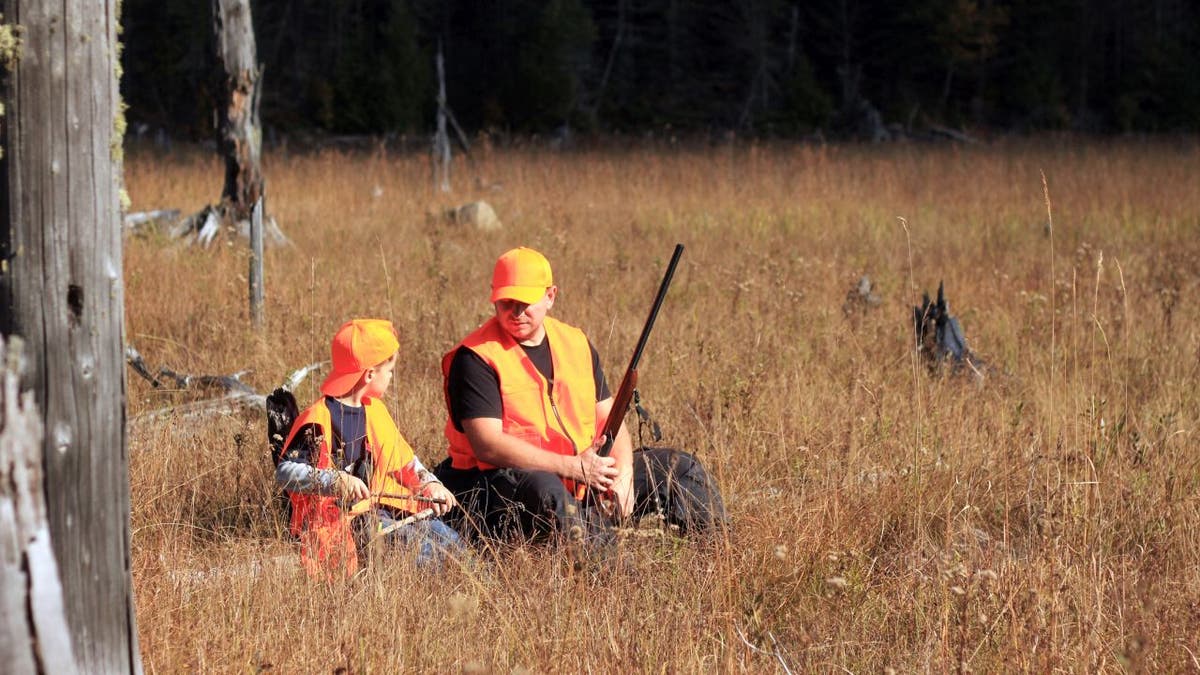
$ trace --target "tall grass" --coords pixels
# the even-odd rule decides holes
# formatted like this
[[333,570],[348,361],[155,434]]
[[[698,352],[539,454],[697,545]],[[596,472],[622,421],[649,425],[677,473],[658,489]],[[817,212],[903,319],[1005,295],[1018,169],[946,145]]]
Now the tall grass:
[[[267,392],[296,367],[325,358],[329,336],[344,319],[364,315],[388,316],[400,328],[401,356],[389,404],[403,432],[429,464],[444,456],[440,356],[488,315],[487,290],[494,257],[511,246],[526,244],[547,253],[562,293],[553,313],[589,332],[613,380],[619,378],[672,244],[689,246],[642,365],[642,394],[674,445],[696,451],[720,481],[734,521],[728,536],[699,544],[666,537],[629,537],[623,562],[609,574],[574,574],[556,552],[520,546],[481,554],[479,563],[429,576],[395,558],[378,561],[364,576],[333,587],[311,583],[293,568],[264,563],[295,555],[271,506],[264,423],[258,414],[149,422],[139,414],[201,395],[154,390],[131,374],[129,388],[134,570],[140,640],[147,671],[273,669],[280,672],[438,670],[474,672],[824,670],[1200,670],[1200,456],[1195,452],[1200,360],[1200,148],[1192,138],[1177,142],[1076,142],[1054,138],[979,148],[756,145],[584,152],[491,151],[456,167],[454,195],[433,193],[426,159],[382,153],[267,154],[268,208],[296,246],[267,253],[265,332],[253,333],[247,316],[246,246],[233,238],[209,251],[183,248],[158,235],[131,237],[126,246],[127,336],[150,362],[197,374],[253,370],[246,380]],[[913,368],[911,314],[914,295],[943,282],[973,349],[992,365],[984,384]],[[133,152],[125,173],[134,208],[198,208],[219,194],[221,170],[215,158],[189,152],[161,156]],[[506,228],[490,235],[437,218],[443,208],[480,197],[494,205]],[[882,306],[843,313],[845,294],[865,272],[878,284]],[[314,397],[318,374],[297,392],[303,404]],[[1053,203],[1051,228],[1040,171]]]

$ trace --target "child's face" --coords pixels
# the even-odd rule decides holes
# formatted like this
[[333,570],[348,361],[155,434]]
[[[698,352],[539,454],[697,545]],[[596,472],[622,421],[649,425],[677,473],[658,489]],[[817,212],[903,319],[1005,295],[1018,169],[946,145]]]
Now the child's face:
[[380,398],[386,393],[392,379],[394,369],[397,359],[397,355],[393,354],[388,360],[376,366],[368,371],[374,373],[368,378],[364,395],[373,398]]

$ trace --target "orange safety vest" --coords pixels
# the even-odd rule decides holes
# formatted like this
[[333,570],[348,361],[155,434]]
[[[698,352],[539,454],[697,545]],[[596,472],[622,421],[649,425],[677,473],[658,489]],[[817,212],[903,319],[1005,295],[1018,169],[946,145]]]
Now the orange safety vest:
[[[448,382],[450,366],[459,347],[469,348],[498,374],[503,409],[502,426],[504,433],[523,439],[547,451],[565,455],[575,455],[584,451],[593,442],[596,432],[596,412],[595,379],[589,342],[583,331],[546,316],[543,326],[551,346],[554,380],[551,386],[511,335],[493,317],[443,356],[442,363],[444,382]],[[452,420],[448,419],[445,429],[452,466],[459,469],[492,469],[497,467],[478,460],[465,434],[455,429]]]
[[[381,401],[367,398],[362,400],[366,413],[366,442],[363,450],[371,454],[373,469],[368,485],[372,494],[410,494],[409,490],[398,481],[392,472],[401,472],[414,458],[414,451],[399,432],[389,412]],[[293,506],[291,532],[299,535],[306,527],[328,522],[341,516],[335,498],[330,496],[292,492],[290,496]],[[308,424],[315,424],[322,430],[319,452],[314,465],[319,469],[333,469],[331,454],[332,425],[330,411],[322,398],[303,412],[295,421],[283,447],[290,447],[297,432]],[[379,503],[413,513],[415,501],[385,497],[379,499]]]

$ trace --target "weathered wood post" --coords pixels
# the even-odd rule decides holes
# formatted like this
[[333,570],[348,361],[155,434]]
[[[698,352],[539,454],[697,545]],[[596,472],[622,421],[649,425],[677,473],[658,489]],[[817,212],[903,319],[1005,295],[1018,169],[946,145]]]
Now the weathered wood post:
[[[0,333],[24,337],[28,362],[22,373],[22,387],[32,393],[45,423],[41,451],[48,531],[62,584],[62,603],[74,658],[82,672],[140,672],[130,565],[130,500],[126,434],[121,226],[118,188],[121,166],[117,77],[117,0],[4,0],[3,20],[19,26],[20,48],[9,52],[6,62],[0,182]],[[40,590],[36,585],[23,591],[35,598]],[[0,582],[7,586],[19,581],[6,575]],[[43,661],[37,667],[56,671],[54,664]]]
[[255,329],[261,329],[263,324],[264,283],[263,278],[263,202],[261,198],[253,206],[250,224],[249,235],[251,252],[248,277],[249,283],[249,304],[251,321]]

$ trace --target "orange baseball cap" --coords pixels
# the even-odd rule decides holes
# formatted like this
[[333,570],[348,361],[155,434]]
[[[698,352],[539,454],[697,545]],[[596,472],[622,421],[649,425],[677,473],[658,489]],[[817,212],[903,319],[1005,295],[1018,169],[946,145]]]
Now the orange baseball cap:
[[500,256],[495,265],[492,282],[491,302],[508,299],[527,304],[533,304],[540,300],[553,283],[551,268],[547,259],[540,252],[524,247],[519,247],[510,250]]
[[344,323],[334,336],[331,346],[332,371],[323,382],[320,389],[323,394],[330,396],[341,396],[350,391],[366,370],[386,361],[398,351],[399,345],[395,329],[390,321],[379,319],[355,319]]

